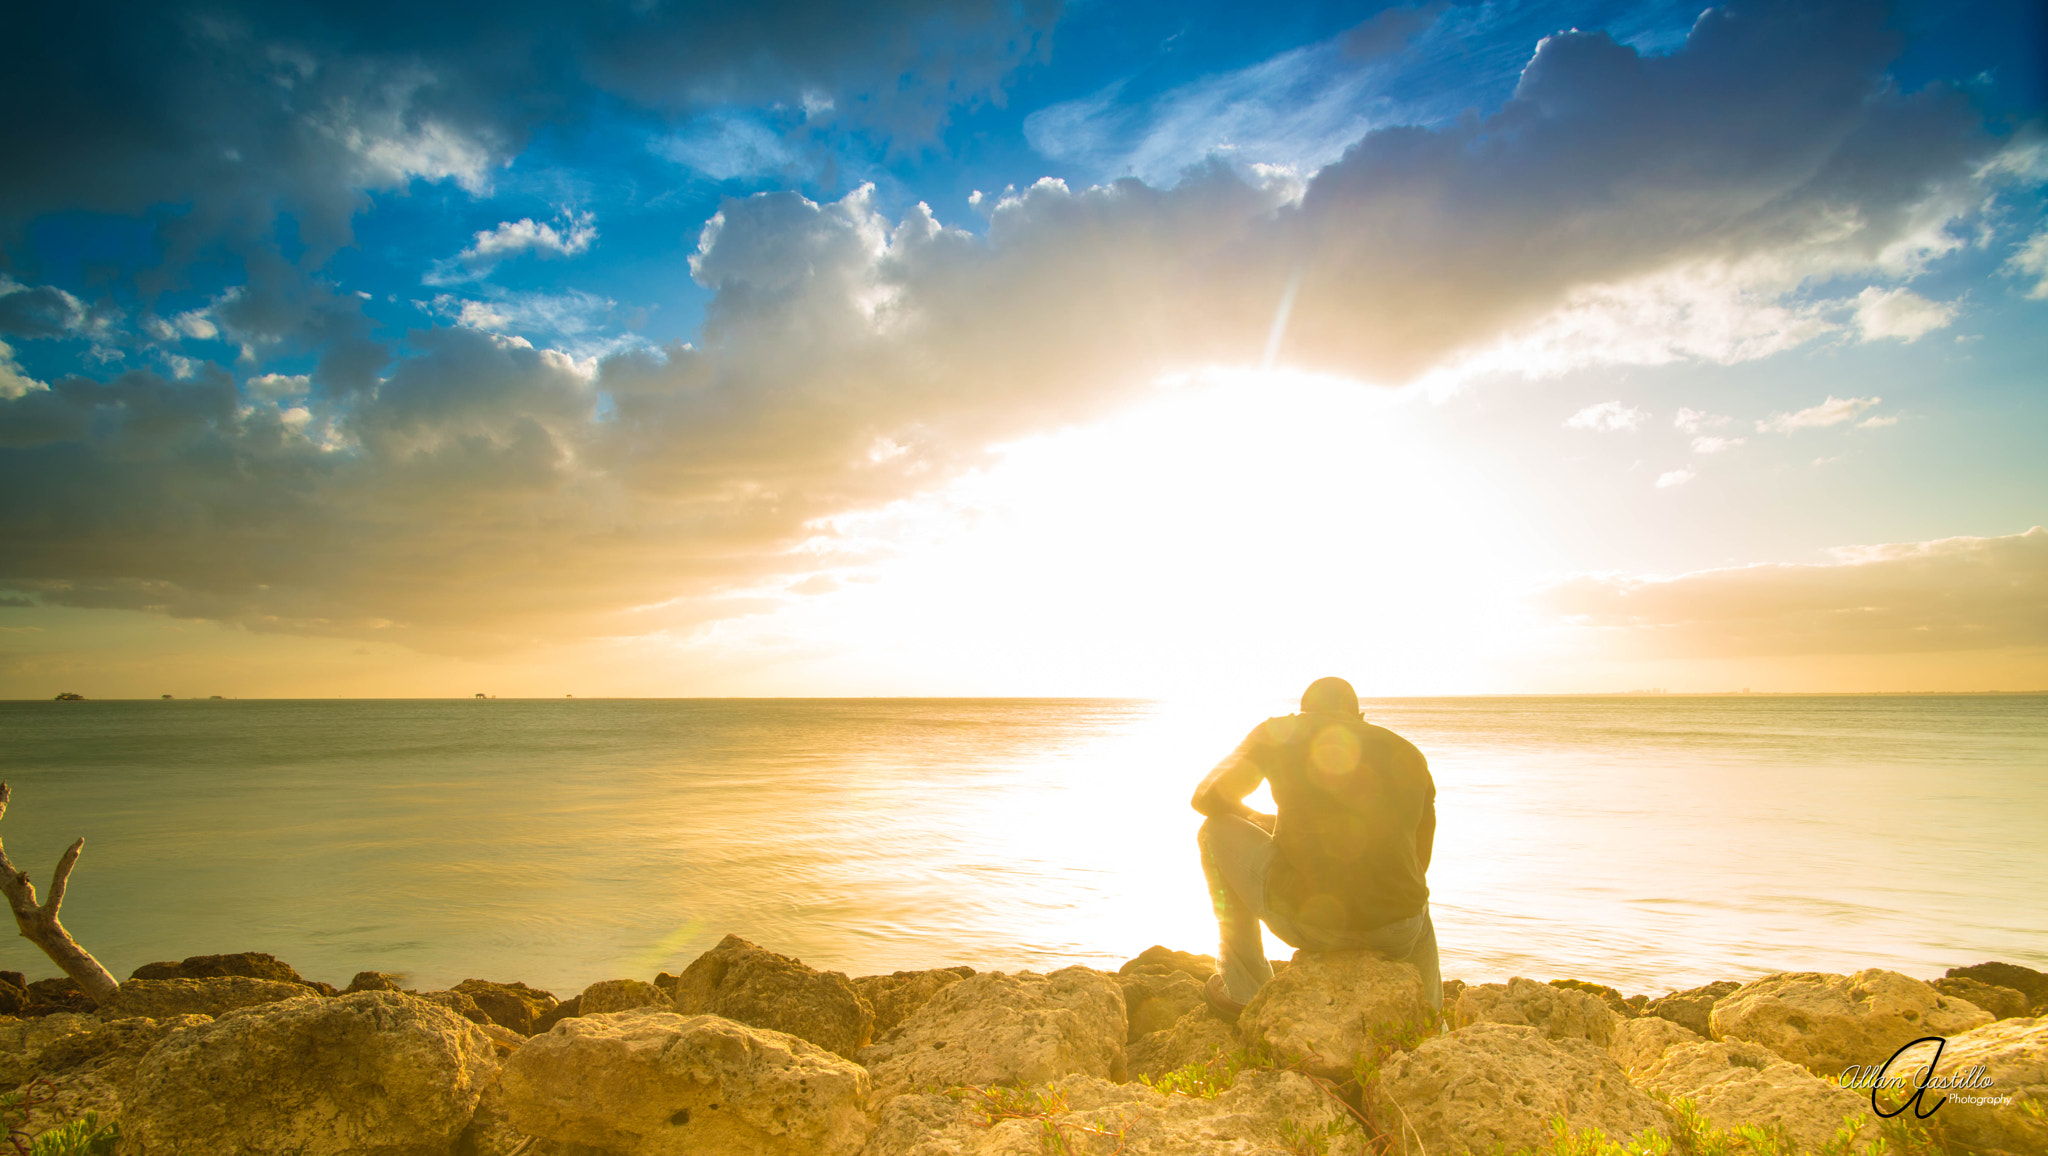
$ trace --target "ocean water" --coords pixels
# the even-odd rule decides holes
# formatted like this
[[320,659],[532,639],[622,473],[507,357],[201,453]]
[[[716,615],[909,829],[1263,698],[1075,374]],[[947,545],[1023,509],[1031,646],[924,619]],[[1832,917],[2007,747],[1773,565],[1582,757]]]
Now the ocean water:
[[[424,988],[472,977],[530,982],[566,995],[595,980],[677,970],[728,932],[850,975],[962,963],[988,970],[1114,964],[1153,944],[1214,951],[1187,800],[1196,782],[1254,723],[1286,702],[1185,707],[1131,700],[792,700],[115,701],[0,703],[0,776],[14,787],[0,840],[41,889],[65,844],[88,840],[63,909],[64,923],[119,977],[145,962],[211,952],[270,951],[309,976],[344,985],[356,970],[399,971]],[[1370,700],[1366,716],[1409,736],[1431,759],[1441,824],[1429,883],[1448,978],[1579,977],[1647,993],[1780,971],[1892,967],[1920,977],[1993,958],[2047,967],[2048,698],[2037,696],[1616,697]],[[25,940],[6,936],[0,966],[42,977],[56,972]]]

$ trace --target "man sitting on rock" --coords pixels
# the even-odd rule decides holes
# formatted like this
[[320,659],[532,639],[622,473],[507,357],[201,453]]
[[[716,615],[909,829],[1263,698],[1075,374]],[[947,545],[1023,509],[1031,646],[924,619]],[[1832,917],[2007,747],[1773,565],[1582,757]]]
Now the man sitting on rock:
[[[1256,727],[1200,784],[1191,802],[1207,818],[1198,832],[1202,862],[1221,932],[1218,974],[1210,977],[1205,993],[1211,1005],[1233,1018],[1273,974],[1263,951],[1261,920],[1285,943],[1311,951],[1368,949],[1421,970],[1425,997],[1433,1011],[1441,1008],[1439,961],[1425,878],[1435,833],[1434,785],[1423,754],[1398,734],[1364,721],[1352,685],[1334,676],[1313,682],[1302,697],[1300,714],[1270,719]],[[1269,781],[1279,815],[1257,813],[1241,801],[1263,781]]]

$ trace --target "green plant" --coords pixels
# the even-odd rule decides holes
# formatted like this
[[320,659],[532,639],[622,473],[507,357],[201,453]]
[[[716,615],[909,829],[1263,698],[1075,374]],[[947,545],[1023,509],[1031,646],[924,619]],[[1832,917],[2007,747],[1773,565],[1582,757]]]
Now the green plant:
[[1250,1049],[1237,1049],[1226,1052],[1219,1047],[1207,1061],[1194,1061],[1154,1078],[1141,1076],[1140,1080],[1145,1086],[1163,1094],[1181,1094],[1201,1098],[1212,1098],[1232,1087],[1240,1073],[1246,1069],[1272,1066],[1260,1052]]
[[1359,1130],[1356,1125],[1346,1121],[1329,1121],[1313,1127],[1304,1127],[1290,1120],[1281,1122],[1279,1131],[1282,1143],[1293,1156],[1328,1156],[1330,1140],[1345,1133]]
[[96,1112],[87,1111],[82,1118],[70,1121],[48,1131],[36,1138],[30,1151],[30,1156],[113,1156],[119,1140],[118,1124],[100,1125]]

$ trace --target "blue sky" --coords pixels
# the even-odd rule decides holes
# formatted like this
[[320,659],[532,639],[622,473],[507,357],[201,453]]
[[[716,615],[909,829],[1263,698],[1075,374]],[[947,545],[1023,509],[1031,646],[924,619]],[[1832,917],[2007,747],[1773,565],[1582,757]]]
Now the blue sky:
[[2048,369],[2044,18],[2031,4],[1069,4],[909,0],[851,10],[793,0],[771,5],[101,5],[32,13],[7,49],[15,171],[0,194],[0,692],[311,694],[540,693],[1189,693],[1339,670],[1376,693],[1630,689],[2036,689],[2048,685],[2043,370]]

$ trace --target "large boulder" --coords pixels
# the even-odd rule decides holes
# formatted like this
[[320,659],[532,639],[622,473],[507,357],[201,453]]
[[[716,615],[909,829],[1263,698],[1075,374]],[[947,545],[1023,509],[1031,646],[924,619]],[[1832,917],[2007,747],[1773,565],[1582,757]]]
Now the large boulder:
[[1574,979],[1555,979],[1546,982],[1552,987],[1586,993],[1600,999],[1609,1009],[1622,1019],[1634,1018],[1642,1013],[1642,1007],[1647,1001],[1647,997],[1637,996],[1632,1004],[1630,997],[1624,997],[1618,989],[1608,985]]
[[501,983],[477,979],[466,979],[451,990],[465,994],[492,1022],[521,1035],[532,1035],[536,1021],[559,1003],[552,993],[517,982]]
[[1367,1094],[1373,1115],[1403,1156],[1438,1156],[1550,1147],[1550,1119],[1562,1116],[1573,1130],[1598,1129],[1616,1141],[1653,1129],[1669,1131],[1668,1118],[1660,1105],[1634,1086],[1600,1047],[1581,1039],[1550,1040],[1533,1027],[1481,1022],[1426,1041],[1413,1050],[1389,1057]]
[[1431,1015],[1424,1001],[1420,971],[1411,964],[1393,962],[1369,951],[1314,952],[1297,951],[1289,967],[1263,986],[1238,1019],[1244,1043],[1264,1050],[1283,1063],[1299,1061],[1313,1074],[1340,1080],[1349,1078],[1357,1058],[1372,1046],[1374,1040],[1426,1023]]
[[470,1122],[482,1089],[496,1072],[489,1041],[478,1028],[441,1007],[401,993],[365,992],[333,998],[305,997],[236,1010],[212,1022],[166,1035],[143,1058],[133,1081],[133,1101],[121,1120],[125,1156],[166,1156],[203,1152],[321,1156],[445,1156]]
[[1120,966],[1118,973],[1121,977],[1136,974],[1167,974],[1177,972],[1185,975],[1199,983],[1204,983],[1210,975],[1217,973],[1217,961],[1213,956],[1182,952],[1155,944]]
[[1119,974],[1118,981],[1123,991],[1129,1024],[1128,1039],[1133,1042],[1145,1035],[1170,1028],[1189,1011],[1206,1005],[1202,986],[1181,971],[1169,971],[1164,974],[1142,973]]
[[1701,1042],[1673,1048],[1634,1077],[1639,1087],[1667,1097],[1691,1099],[1708,1122],[1723,1131],[1749,1125],[1770,1129],[1781,1128],[1800,1152],[1815,1151],[1825,1145],[1845,1124],[1864,1129],[1862,1140],[1871,1141],[1877,1133],[1867,1099],[1833,1081],[1825,1080],[1757,1045],[1743,1042]]
[[42,1016],[21,1019],[0,1018],[0,1090],[14,1087],[38,1075],[38,1061],[41,1054],[50,1044],[64,1037],[92,1032],[101,1026],[101,1021],[92,1014],[61,1012]]
[[[1928,1088],[1918,1110],[1935,1110],[1928,1123],[1938,1124],[1945,1136],[1976,1152],[2048,1153],[2048,1018],[2005,1019],[1947,1038],[1934,1075],[1977,1084],[1942,1089]],[[1892,1067],[1887,1075],[1905,1074],[1911,1080],[1932,1056],[1931,1044],[1926,1051],[1917,1049]],[[1979,1064],[1983,1069],[1972,1082],[1967,1078]]]
[[158,1019],[183,1015],[204,1015],[216,1018],[231,1010],[309,996],[308,987],[291,982],[235,976],[189,979],[132,979],[122,983],[98,1012],[103,1020],[139,1017]]
[[925,1003],[942,988],[976,974],[971,967],[956,967],[915,971],[899,971],[886,975],[856,977],[851,982],[854,989],[871,1007],[874,1015],[873,1036],[879,1040]]
[[1646,1004],[1642,1014],[1669,1020],[1704,1038],[1711,1034],[1710,1017],[1713,1007],[1721,1000],[1741,988],[1741,984],[1731,981],[1717,981],[1700,987],[1670,993]]
[[1944,977],[1973,979],[1986,984],[2020,991],[2027,999],[2031,1007],[2040,1007],[2048,1002],[2048,973],[2020,965],[1996,961],[1965,967],[1949,968]]
[[1703,1037],[1674,1022],[1656,1016],[1646,1016],[1618,1023],[1607,1047],[1608,1053],[1623,1070],[1634,1073],[1648,1068],[1674,1047],[1706,1042]]
[[652,984],[633,979],[616,979],[596,982],[585,989],[577,999],[577,1015],[595,1015],[646,1008],[667,1011],[676,1010],[668,994]]
[[93,1112],[105,1123],[119,1119],[133,1096],[134,1078],[144,1055],[169,1034],[213,1022],[208,1016],[186,1015],[159,1020],[132,1018],[103,1023],[91,1030],[64,1035],[43,1048],[36,1064],[45,1099],[30,1115],[23,1128],[33,1136]]
[[1932,980],[1930,985],[1941,994],[1968,1002],[1990,1013],[1997,1019],[2028,1017],[2032,1003],[2023,992],[2009,987],[1988,984],[1974,978],[1955,976]]
[[869,1091],[869,1075],[858,1066],[793,1035],[750,1027],[713,1015],[687,1016],[645,1008],[573,1018],[530,1040],[507,1061],[501,1079],[510,1124],[520,1132],[564,1145],[579,1145],[625,1156],[852,1156],[860,1150],[869,1124],[863,1105]]
[[1146,1078],[1155,1079],[1191,1063],[1201,1063],[1240,1046],[1236,1028],[1204,1005],[1189,1010],[1168,1028],[1148,1033],[1127,1045],[1127,1073],[1131,1079]]
[[1162,1094],[1136,1084],[1115,1084],[1091,1077],[1069,1076],[1044,1087],[970,1089],[950,1094],[906,1094],[890,1100],[880,1110],[864,1156],[1042,1156],[1046,1152],[1117,1153],[1121,1156],[1248,1156],[1309,1151],[1328,1152],[1332,1156],[1362,1156],[1367,1150],[1363,1134],[1351,1123],[1343,1106],[1298,1072],[1255,1069],[1241,1074],[1233,1086],[1213,1097]]
[[1113,977],[1076,965],[1044,975],[1030,972],[980,974],[943,988],[887,1038],[861,1051],[859,1059],[873,1073],[876,1096],[892,1095],[920,1086],[1039,1084],[1073,1073],[1121,1081],[1125,1076],[1126,1015],[1121,989]]
[[1482,984],[1465,987],[1453,1008],[1453,1022],[1460,1027],[1481,1021],[1535,1027],[1551,1039],[1575,1038],[1588,1040],[1604,1048],[1610,1043],[1620,1018],[1597,994],[1512,977],[1507,984]]
[[148,980],[201,979],[236,976],[296,984],[330,995],[339,994],[331,985],[305,979],[292,967],[267,953],[245,952],[222,955],[209,955],[188,957],[178,962],[156,962],[143,965],[132,972],[130,978]]
[[678,1011],[684,1014],[712,1013],[745,1024],[793,1034],[850,1059],[874,1038],[875,1012],[844,973],[817,971],[792,958],[768,951],[730,934],[692,963],[676,979],[671,993]]
[[1907,1042],[1928,1035],[1953,1036],[1993,1021],[1991,1014],[1964,1001],[1942,995],[1927,984],[1894,971],[1869,969],[1847,976],[1810,972],[1778,974],[1750,983],[1715,1004],[1710,1019],[1713,1038],[1751,1041],[1826,1078],[1835,1078],[1848,1066],[1881,1064]]

